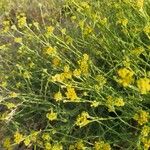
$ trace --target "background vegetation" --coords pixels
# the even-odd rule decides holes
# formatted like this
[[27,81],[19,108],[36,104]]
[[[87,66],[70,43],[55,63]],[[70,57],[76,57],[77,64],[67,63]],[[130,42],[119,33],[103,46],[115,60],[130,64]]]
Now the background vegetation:
[[0,27],[0,149],[5,150],[25,150],[29,149],[40,150],[112,150],[148,150],[150,146],[150,124],[149,120],[150,106],[150,6],[150,0],[63,0],[19,0],[1,0],[0,3],[1,22]]

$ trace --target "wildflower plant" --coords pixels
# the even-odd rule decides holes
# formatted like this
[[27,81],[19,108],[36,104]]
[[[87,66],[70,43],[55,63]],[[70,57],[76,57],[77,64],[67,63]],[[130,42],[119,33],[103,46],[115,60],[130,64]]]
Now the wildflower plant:
[[[20,9],[20,7],[13,13],[0,7],[0,11],[4,13],[0,26],[0,149],[16,150],[29,148],[33,149],[54,150],[92,150],[141,149],[148,150],[150,147],[149,133],[150,123],[150,108],[150,49],[150,0],[108,0],[107,4],[105,0],[70,0],[58,1],[44,0],[42,1],[38,0],[29,7],[36,7],[36,13],[28,8]],[[22,6],[27,6],[24,0]],[[15,4],[15,0],[11,3]]]

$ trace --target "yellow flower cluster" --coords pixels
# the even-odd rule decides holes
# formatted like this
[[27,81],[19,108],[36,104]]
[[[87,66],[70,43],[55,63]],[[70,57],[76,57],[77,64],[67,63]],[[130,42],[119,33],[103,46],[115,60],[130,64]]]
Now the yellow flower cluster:
[[18,37],[16,37],[15,39],[14,37],[14,42],[19,43],[21,44],[22,42],[22,38]]
[[70,71],[70,67],[67,65],[65,66],[64,67],[64,72],[60,73],[61,74],[57,74],[53,76],[52,77],[52,81],[57,82],[55,81],[59,82],[63,82],[68,79],[72,79],[72,71]]
[[146,34],[149,34],[150,32],[150,25],[146,25],[143,30]]
[[10,95],[11,98],[15,98],[18,97],[19,94],[15,92],[11,92]]
[[14,141],[16,144],[20,144],[24,139],[23,135],[17,131],[14,135]]
[[107,79],[102,75],[97,75],[95,78],[95,79],[97,82],[98,83],[94,86],[97,91],[98,89],[98,91],[103,88],[107,81]]
[[107,98],[106,105],[108,107],[108,111],[111,111],[109,112],[114,111],[115,111],[115,106],[120,107],[121,107],[125,105],[125,103],[123,99],[124,98],[118,97],[120,98],[113,98],[112,96],[108,96]]
[[135,119],[133,120],[135,120],[141,125],[142,125],[148,122],[149,118],[149,113],[143,110],[139,110],[138,113],[135,114],[133,118]]
[[92,107],[96,107],[95,108],[99,106],[101,103],[99,101],[93,100],[95,101],[92,101],[90,106]]
[[83,54],[83,58],[80,60],[78,62],[80,66],[80,69],[79,69],[83,75],[87,75],[89,71],[89,66],[88,62],[89,60],[89,56],[87,54]]
[[65,93],[67,97],[67,99],[71,99],[69,100],[73,101],[78,99],[78,97],[76,93],[74,88],[69,86],[67,88],[67,92]]
[[58,119],[57,118],[57,113],[54,113],[52,110],[51,112],[46,114],[46,117],[51,121]]
[[149,135],[150,131],[150,127],[146,125],[144,125],[141,132],[141,136],[143,137],[147,137]]
[[135,0],[135,2],[136,6],[140,9],[142,9],[144,5],[144,0]]
[[57,143],[55,144],[54,144],[51,150],[63,150],[63,146],[61,144]]
[[88,25],[86,27],[85,25],[84,31],[84,35],[88,35],[92,34],[93,28]]
[[54,99],[57,101],[61,101],[63,97],[61,92],[60,91],[56,93],[55,92]]
[[53,56],[56,55],[56,48],[51,46],[47,47],[49,48],[44,49],[44,52],[45,54]]
[[61,59],[57,57],[54,57],[52,61],[52,65],[55,67],[58,67],[60,65],[61,61]]
[[6,137],[3,142],[3,147],[8,150],[12,150],[11,143],[11,141],[9,137]]
[[47,28],[47,32],[50,33],[52,33],[54,31],[54,27],[52,26],[48,26]]
[[142,142],[144,146],[144,150],[149,150],[150,146],[150,138],[146,137],[144,138],[142,138]]
[[25,27],[27,24],[26,19],[27,19],[24,13],[21,13],[21,14],[17,16],[18,22],[18,27],[21,28]]
[[73,75],[76,77],[80,77],[81,74],[81,70],[80,69],[76,69],[73,71]]
[[2,25],[3,23],[3,32],[6,33],[9,31],[10,27],[10,21],[6,21],[8,20],[4,21],[3,21]]
[[133,79],[133,75],[134,75],[133,71],[126,68],[123,68],[119,69],[117,73],[119,74],[117,75],[121,78],[118,80],[118,83],[122,84],[125,88],[126,87],[130,85],[134,80]]
[[131,51],[131,55],[132,54],[136,56],[140,56],[139,55],[144,52],[144,48],[143,47],[139,47],[134,49]]
[[76,142],[75,145],[75,149],[80,150],[85,150],[85,146],[83,142],[83,140],[80,140]]
[[83,112],[79,115],[78,116],[75,124],[81,128],[82,127],[86,125],[91,121],[87,119],[90,117],[88,113],[89,112],[84,112],[86,111]]
[[94,145],[95,150],[111,150],[110,144],[108,143],[103,142],[105,141],[96,141]]
[[64,78],[69,79],[73,78],[72,77],[72,71],[70,71],[70,69],[69,65],[65,65],[64,68],[64,72],[62,73],[64,77]]
[[150,92],[150,79],[148,78],[139,78],[141,79],[137,80],[137,86],[141,94],[148,94],[146,93]]
[[120,19],[119,17],[119,21],[118,19],[117,24],[120,24],[124,26],[127,26],[128,22],[128,19],[126,18]]
[[86,148],[83,142],[83,140],[78,140],[74,145],[70,145],[69,148],[69,150],[85,150]]
[[25,138],[24,142],[25,146],[29,146],[31,141],[31,137],[29,136]]
[[45,150],[52,150],[52,144],[48,142],[47,141],[44,145]]

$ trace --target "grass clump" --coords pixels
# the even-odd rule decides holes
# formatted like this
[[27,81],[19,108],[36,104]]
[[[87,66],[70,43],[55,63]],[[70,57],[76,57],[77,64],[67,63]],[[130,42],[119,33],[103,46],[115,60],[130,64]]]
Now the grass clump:
[[[19,8],[15,11],[10,11],[3,16],[3,20],[1,25],[0,66],[0,91],[1,95],[0,100],[0,115],[1,149],[20,149],[69,150],[118,150],[129,149],[148,150],[150,145],[149,133],[150,131],[149,112],[150,104],[149,100],[150,96],[150,13],[150,4],[149,0],[136,0],[136,2],[131,0],[116,1],[112,0],[108,0],[107,4],[105,0],[98,1],[94,0],[78,1],[80,0],[67,0],[59,2],[51,1],[36,1],[35,5],[37,14],[26,8],[22,12]],[[52,10],[50,14],[48,10]]]

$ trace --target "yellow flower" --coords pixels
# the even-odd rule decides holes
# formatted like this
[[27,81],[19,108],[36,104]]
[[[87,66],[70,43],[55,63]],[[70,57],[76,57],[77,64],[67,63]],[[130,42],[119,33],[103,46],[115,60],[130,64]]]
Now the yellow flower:
[[84,29],[84,35],[90,35],[92,33],[93,29],[93,28],[87,25]]
[[50,134],[46,133],[43,133],[42,138],[44,141],[49,141],[51,139]]
[[14,142],[18,144],[20,144],[24,139],[23,135],[21,134],[17,131],[16,132],[14,135]]
[[65,78],[67,79],[71,79],[72,77],[72,71],[71,73],[69,65],[65,65],[64,68],[64,72],[62,73]]
[[106,104],[108,108],[108,111],[112,112],[110,111],[115,111],[115,106],[120,107],[124,106],[125,104],[124,100],[122,100],[124,99],[120,97],[118,98],[113,98],[112,96],[108,96],[107,99]]
[[139,55],[144,52],[144,48],[143,47],[139,47],[134,49],[131,51],[131,55],[132,54],[136,56],[140,56]]
[[136,0],[135,2],[136,6],[140,9],[142,9],[144,5],[144,0]]
[[98,89],[104,88],[102,87],[106,84],[107,80],[103,75],[97,75],[95,78],[98,83],[97,87],[98,85]]
[[93,107],[98,107],[100,104],[100,102],[93,100],[95,101],[92,101],[90,106]]
[[145,33],[148,34],[150,33],[150,25],[146,25],[143,30],[144,30]]
[[124,106],[125,105],[125,101],[124,103],[123,98],[116,98],[114,102],[114,105],[120,107],[120,106]]
[[50,36],[53,32],[54,31],[54,27],[52,26],[48,26],[47,29],[46,36]]
[[75,124],[81,128],[82,127],[86,125],[91,121],[87,119],[90,117],[88,113],[87,112],[83,112],[79,115],[78,116]]
[[23,76],[23,78],[28,79],[30,79],[32,77],[30,72],[26,71],[24,71]]
[[73,75],[77,77],[80,77],[81,73],[81,70],[80,69],[76,69],[73,71]]
[[126,18],[122,19],[120,19],[116,22],[124,26],[127,26],[128,22],[128,19]]
[[69,72],[70,70],[70,66],[69,65],[65,65],[64,68],[64,72]]
[[55,67],[59,66],[61,62],[60,58],[55,57],[52,61],[53,66]]
[[3,142],[3,147],[7,149],[8,150],[10,150],[11,146],[11,142],[9,137],[6,137]]
[[25,138],[24,142],[25,146],[29,146],[29,145],[31,141],[30,137],[29,136]]
[[84,1],[82,3],[81,1],[81,6],[86,9],[89,9],[90,7],[88,3]]
[[47,113],[46,116],[50,121],[56,120],[57,118],[57,113],[51,112],[49,113]]
[[70,99],[72,101],[76,100],[77,99],[78,99],[77,95],[74,88],[73,88],[69,86],[68,88],[67,86],[67,92],[65,93],[68,99]]
[[54,95],[54,99],[57,101],[63,100],[61,99],[63,98],[61,92],[60,91],[58,92]]
[[72,79],[72,72],[70,70],[69,72],[65,72],[61,74],[64,76],[64,78],[68,79]]
[[9,103],[5,103],[5,104],[9,110],[10,109],[17,107],[16,106],[14,103],[7,102]]
[[66,28],[62,28],[64,29],[61,29],[61,33],[64,34],[66,34]]
[[10,92],[10,97],[14,98],[18,97],[18,94],[14,92],[12,92],[11,94]]
[[4,88],[6,88],[8,84],[7,81],[3,81],[0,85],[1,86]]
[[55,81],[59,82],[63,82],[65,78],[63,73],[59,74],[57,74],[53,76],[52,77],[52,81],[57,82]]
[[49,55],[53,55],[56,54],[56,48],[54,48],[50,46],[46,49],[45,50],[45,54]]
[[112,96],[108,96],[107,98],[106,105],[108,107],[108,111],[111,112],[115,111],[114,102],[114,100]]
[[130,70],[126,68],[122,68],[118,70],[118,73],[119,77],[124,78],[128,77],[132,77],[134,75],[133,71]]
[[14,42],[19,43],[21,44],[22,42],[22,38],[21,38],[17,37],[19,38],[14,38]]
[[137,80],[137,86],[139,90],[141,93],[142,94],[148,94],[146,93],[150,92],[150,79],[148,78],[139,78],[141,79]]
[[133,118],[135,119],[133,120],[135,120],[141,125],[142,125],[148,122],[149,118],[149,113],[143,110],[139,110],[138,113],[135,114]]
[[33,143],[34,142],[36,142],[38,134],[39,134],[39,131],[31,131],[31,135]]
[[150,146],[150,138],[144,138],[143,137],[142,142],[144,146],[144,150],[149,150]]
[[85,53],[83,55],[83,59],[84,61],[88,61],[89,59],[89,55]]
[[85,146],[83,142],[83,140],[80,140],[76,142],[75,145],[75,149],[78,150],[85,150],[86,147]]
[[126,68],[122,68],[117,71],[119,72],[117,72],[120,78],[120,79],[117,81],[125,87],[129,86],[133,81],[133,75],[134,75],[133,71]]
[[63,150],[63,146],[60,144],[54,144],[51,150]]
[[94,145],[95,150],[111,150],[111,148],[109,144],[104,142],[105,141],[96,141]]
[[52,145],[48,142],[46,142],[44,146],[45,146],[45,150],[52,150]]
[[30,62],[29,65],[30,68],[32,68],[36,65],[32,62]]
[[26,17],[24,16],[18,16],[18,27],[21,28],[25,27],[27,23],[26,21]]
[[6,20],[4,21],[3,22],[3,32],[6,33],[9,31],[10,27],[10,21]]
[[87,62],[85,61],[81,61],[80,64],[80,69],[83,74],[86,75],[88,74],[89,66]]
[[142,137],[145,137],[149,135],[150,131],[150,127],[145,125],[144,125],[141,132]]

